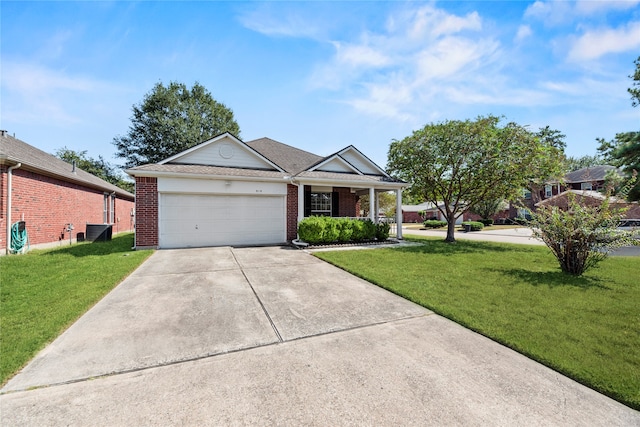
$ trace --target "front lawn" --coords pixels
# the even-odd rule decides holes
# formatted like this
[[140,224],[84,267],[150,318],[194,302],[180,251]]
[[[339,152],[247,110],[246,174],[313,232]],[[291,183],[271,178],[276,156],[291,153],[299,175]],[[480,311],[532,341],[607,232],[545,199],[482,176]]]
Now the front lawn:
[[423,242],[421,246],[357,251],[319,252],[316,256],[423,306],[514,349],[578,381],[635,409],[640,408],[640,257],[611,257],[580,277],[572,277],[561,272],[555,259],[546,247],[502,244],[461,240],[449,245],[441,240],[414,239]]
[[83,243],[50,250],[35,250],[24,255],[0,256],[0,322],[1,332],[0,355],[0,383],[3,384],[49,342],[53,340],[143,262],[153,252],[149,251],[132,251],[133,234],[120,234],[109,242]]

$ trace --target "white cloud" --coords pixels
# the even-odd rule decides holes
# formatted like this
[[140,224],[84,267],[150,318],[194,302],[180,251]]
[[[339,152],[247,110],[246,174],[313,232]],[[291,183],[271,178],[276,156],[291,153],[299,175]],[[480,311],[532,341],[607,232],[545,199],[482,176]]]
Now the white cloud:
[[311,78],[312,87],[336,91],[345,89],[344,102],[358,110],[376,116],[386,117],[402,121],[412,120],[417,101],[422,105],[433,101],[434,97],[447,95],[441,87],[443,81],[452,82],[473,80],[473,74],[481,65],[485,67],[493,62],[500,49],[499,43],[491,37],[478,36],[483,23],[477,12],[472,12],[460,17],[428,5],[412,10],[404,9],[388,18],[386,28],[378,33],[363,32],[357,42],[332,42],[336,52],[329,62],[317,67]]
[[[52,70],[35,64],[25,63],[17,63],[5,60],[3,64],[3,70],[2,87],[5,107],[3,115],[6,120],[21,122],[47,120],[51,120],[62,123],[78,123],[80,112],[77,107],[83,97],[90,96],[113,89],[106,84],[98,81],[80,76],[67,74],[64,70]],[[12,108],[5,108],[8,104]]]
[[571,60],[579,61],[596,59],[610,53],[617,53],[629,51],[640,48],[640,21],[637,21],[620,28],[610,28],[588,31],[575,40],[569,51],[568,58]]
[[608,12],[623,11],[634,8],[640,3],[640,0],[624,0],[620,1],[604,0],[591,0],[563,1],[554,0],[550,1],[537,0],[532,5],[528,6],[524,14],[525,18],[529,18],[538,19],[548,25],[555,25],[572,22],[579,17],[602,16]]
[[530,26],[526,25],[520,25],[517,32],[515,40],[519,42],[529,37],[533,34],[531,29]]
[[621,1],[603,0],[576,0],[575,7],[576,12],[582,15],[591,15],[603,13],[610,10],[624,10],[631,9],[640,4],[640,0],[625,0]]
[[390,63],[390,58],[384,53],[370,46],[364,45],[359,45],[336,42],[333,42],[336,52],[336,61],[342,64],[353,67],[379,67],[384,66]]
[[270,36],[300,37],[316,39],[321,38],[324,31],[323,28],[318,25],[318,21],[313,16],[309,17],[288,8],[285,13],[274,13],[272,10],[273,5],[269,3],[264,3],[259,7],[250,9],[239,15],[239,20],[243,26],[257,32]]

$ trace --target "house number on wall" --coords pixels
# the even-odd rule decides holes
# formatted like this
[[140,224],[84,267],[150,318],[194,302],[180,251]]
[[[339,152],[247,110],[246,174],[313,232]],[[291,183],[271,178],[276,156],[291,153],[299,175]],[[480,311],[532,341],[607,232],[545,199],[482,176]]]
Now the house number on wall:
[[258,189],[257,188],[256,193],[262,193],[262,190]]

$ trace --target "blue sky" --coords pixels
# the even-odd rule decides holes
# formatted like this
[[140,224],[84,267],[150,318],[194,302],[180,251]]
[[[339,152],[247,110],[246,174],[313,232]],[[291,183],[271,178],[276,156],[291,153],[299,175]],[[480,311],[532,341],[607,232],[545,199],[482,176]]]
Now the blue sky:
[[567,135],[567,155],[596,154],[596,137],[613,138],[616,132],[640,130],[640,108],[631,107],[629,89],[635,60],[640,54],[640,0],[616,1],[353,2],[1,2],[1,128],[48,153],[65,146],[118,164],[112,139],[127,132],[133,104],[138,104],[157,82],[201,83],[220,101],[233,110],[244,141],[266,136],[321,155],[329,155],[352,143],[384,168],[390,141],[403,138],[428,123],[496,114],[536,130],[547,125]]

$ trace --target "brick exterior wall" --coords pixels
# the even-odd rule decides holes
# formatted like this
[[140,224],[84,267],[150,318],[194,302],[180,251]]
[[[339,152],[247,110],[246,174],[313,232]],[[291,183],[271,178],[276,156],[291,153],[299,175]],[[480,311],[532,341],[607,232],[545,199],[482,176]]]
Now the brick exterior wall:
[[286,215],[286,219],[287,241],[291,241],[297,238],[298,205],[298,187],[289,183],[287,186]]
[[338,208],[340,217],[354,217],[358,216],[356,206],[357,206],[358,196],[351,192],[350,188],[340,187],[334,187],[333,191],[339,194]]
[[135,202],[136,212],[136,239],[135,244],[137,248],[146,247],[158,247],[158,201],[157,178],[153,177],[135,177],[136,198]]
[[422,217],[417,213],[419,212],[407,212],[403,211],[402,214],[402,218],[403,223],[422,223],[423,221]]
[[[12,204],[11,223],[25,219],[30,246],[68,240],[70,234],[64,230],[69,222],[75,226],[71,236],[75,240],[78,233],[86,233],[86,223],[102,224],[104,215],[104,192],[22,169],[14,169],[12,173]],[[134,205],[132,200],[117,198],[114,203],[114,233],[134,229],[130,213]],[[1,249],[6,248],[7,240],[6,232],[7,222],[6,213],[8,192],[7,185],[8,166],[2,165],[0,172],[0,241]]]

